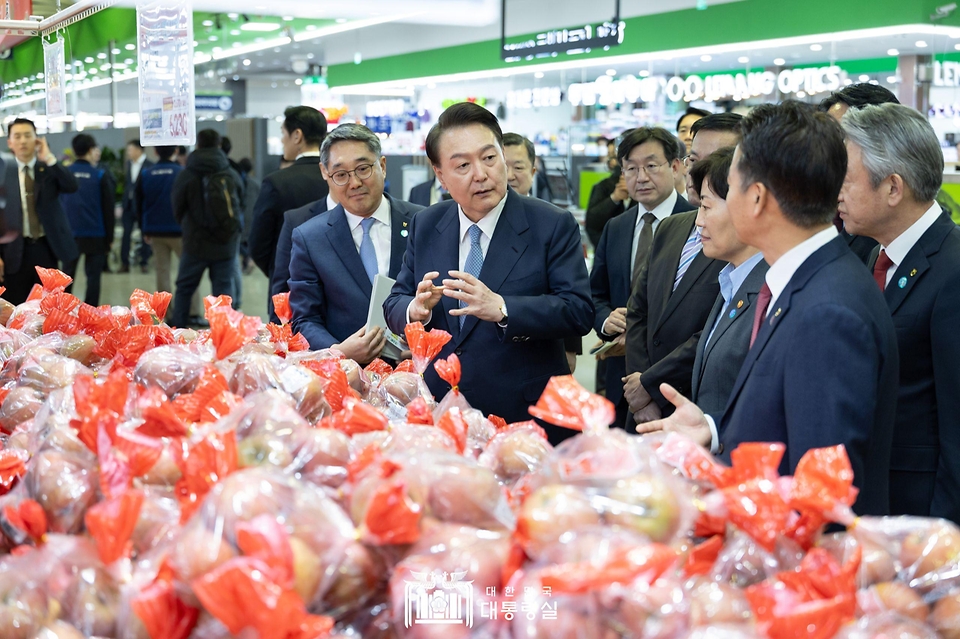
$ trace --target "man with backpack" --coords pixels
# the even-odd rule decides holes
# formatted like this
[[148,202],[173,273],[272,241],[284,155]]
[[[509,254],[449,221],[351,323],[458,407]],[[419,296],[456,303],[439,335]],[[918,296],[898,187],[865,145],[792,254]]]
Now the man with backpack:
[[232,168],[220,147],[221,137],[215,130],[205,129],[197,133],[197,149],[188,156],[186,167],[174,180],[172,197],[174,219],[182,226],[183,248],[176,285],[172,322],[175,327],[187,327],[189,320],[190,300],[199,285],[204,272],[208,269],[213,295],[234,295],[234,274],[241,231],[243,196],[242,178]]
[[[114,179],[110,172],[97,167],[100,157],[100,149],[93,136],[81,132],[72,139],[72,147],[77,160],[67,168],[76,178],[79,188],[76,192],[60,194],[61,205],[66,214],[80,254],[84,256],[86,280],[85,302],[93,306],[99,305],[102,273],[106,266],[115,224],[114,208],[116,187]],[[79,257],[64,264],[64,271],[71,277],[75,276],[79,262]]]

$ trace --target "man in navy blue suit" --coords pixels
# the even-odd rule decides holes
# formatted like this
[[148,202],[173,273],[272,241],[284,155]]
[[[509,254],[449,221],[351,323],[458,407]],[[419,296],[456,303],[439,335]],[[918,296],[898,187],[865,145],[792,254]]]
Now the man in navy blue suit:
[[284,212],[283,223],[277,243],[275,263],[270,283],[270,296],[289,291],[290,260],[292,252],[292,241],[293,230],[312,218],[336,207],[337,201],[334,193],[328,193],[325,197],[298,208]]
[[855,508],[859,514],[883,515],[889,511],[889,476],[899,365],[896,336],[888,308],[876,284],[832,224],[847,167],[847,155],[840,126],[828,116],[800,103],[790,101],[757,107],[741,122],[742,140],[736,149],[729,177],[728,208],[739,240],[760,249],[770,266],[755,305],[751,345],[723,415],[708,416],[666,383],[660,390],[677,408],[672,416],[638,426],[639,433],[664,429],[690,435],[728,461],[731,451],[743,442],[776,441],[787,445],[780,472],[792,475],[802,454],[812,448],[843,444],[852,464],[855,485],[860,489]]
[[395,277],[400,268],[413,216],[421,207],[393,199],[383,191],[387,160],[382,156],[379,138],[365,126],[346,123],[333,130],[324,140],[320,149],[320,165],[324,178],[340,204],[294,229],[289,281],[293,328],[307,339],[313,349],[335,348],[361,364],[366,364],[379,355],[386,343],[384,332],[378,327],[368,332],[365,327],[374,276],[380,274]]
[[[401,334],[407,322],[423,322],[428,329],[441,329],[453,335],[438,357],[456,353],[462,363],[461,391],[474,407],[512,422],[529,419],[528,407],[536,402],[550,377],[568,373],[563,338],[587,334],[592,324],[594,313],[578,227],[572,215],[544,202],[508,191],[500,125],[490,112],[474,103],[457,103],[446,110],[427,136],[425,148],[437,175],[455,201],[435,204],[415,217],[401,272],[384,308],[390,330]],[[430,368],[424,376],[431,391],[439,397],[449,389]],[[551,427],[547,434],[557,442],[566,434]]]
[[900,360],[900,382],[890,470],[891,514],[960,519],[960,392],[960,342],[955,337],[960,318],[960,230],[935,201],[942,182],[944,160],[938,137],[925,117],[912,108],[892,103],[849,110],[840,122],[847,136],[848,171],[838,208],[849,232],[880,242],[868,263],[889,307],[896,328]]

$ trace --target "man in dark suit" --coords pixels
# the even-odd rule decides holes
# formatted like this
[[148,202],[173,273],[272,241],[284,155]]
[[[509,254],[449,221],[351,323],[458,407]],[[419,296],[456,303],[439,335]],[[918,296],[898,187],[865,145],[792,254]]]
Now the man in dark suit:
[[726,147],[698,160],[690,167],[688,185],[696,185],[700,206],[696,223],[700,227],[704,255],[728,263],[719,273],[720,294],[714,304],[697,344],[690,395],[691,399],[707,414],[721,413],[728,401],[741,366],[747,355],[752,328],[753,307],[768,269],[761,252],[737,239],[726,202],[729,189],[728,176],[734,151],[734,147]]
[[[138,224],[139,214],[136,208],[136,201],[135,188],[140,172],[145,168],[151,167],[154,163],[147,158],[143,147],[139,140],[130,140],[125,146],[126,158],[124,165],[124,185],[122,207],[122,218],[123,232],[121,242],[121,266],[120,273],[128,273],[130,269],[130,254],[132,246],[132,234],[134,226]],[[148,244],[144,243],[141,237],[141,244],[136,248],[137,260],[142,271],[146,272],[147,263],[152,252]],[[110,230],[111,238],[113,226]]]
[[293,231],[307,221],[326,211],[331,210],[338,205],[334,195],[331,191],[326,197],[299,208],[284,213],[284,219],[277,245],[275,263],[270,285],[270,296],[289,291],[290,261],[293,243]]
[[379,356],[386,342],[382,329],[378,327],[368,332],[365,327],[374,276],[380,274],[395,278],[400,269],[412,217],[421,207],[391,198],[383,192],[386,167],[378,136],[361,124],[344,124],[333,130],[321,145],[321,168],[333,194],[340,204],[293,230],[293,249],[290,264],[290,302],[293,313],[293,328],[307,339],[313,349],[335,348],[364,365]]
[[411,203],[426,207],[439,202],[442,198],[443,191],[438,179],[434,177],[413,187],[410,192],[409,199]]
[[880,243],[870,262],[878,288],[882,289],[896,329],[900,360],[899,390],[890,471],[891,514],[946,518],[960,523],[960,363],[960,344],[955,335],[960,322],[960,230],[935,201],[943,178],[943,157],[938,138],[926,118],[913,109],[895,103],[850,110],[840,122],[846,134],[848,170],[838,206],[846,227],[858,235],[872,238]]
[[[449,106],[426,137],[426,152],[439,178],[455,201],[439,203],[415,215],[401,273],[384,307],[389,328],[401,335],[407,322],[423,322],[428,328],[448,331],[453,338],[438,355],[439,359],[456,352],[462,364],[461,392],[474,407],[513,422],[529,419],[528,407],[537,401],[551,376],[567,374],[563,338],[587,334],[593,321],[593,309],[578,227],[572,215],[540,200],[521,197],[507,188],[507,171],[502,152],[502,133],[494,114],[471,102]],[[431,367],[424,376],[432,393],[441,397],[448,389]],[[550,440],[559,441],[569,433],[549,426]]]
[[34,122],[18,117],[7,128],[7,144],[17,161],[7,163],[5,179],[6,201],[5,218],[6,232],[4,240],[12,240],[0,246],[0,276],[7,289],[3,297],[15,305],[26,300],[34,284],[41,283],[35,267],[58,268],[60,263],[67,264],[77,259],[79,253],[70,228],[69,222],[61,206],[59,194],[77,192],[78,184],[73,174],[60,164],[50,151],[45,138],[37,136]]
[[[323,198],[328,194],[328,188],[319,170],[319,147],[327,131],[327,123],[322,113],[309,106],[293,106],[285,110],[281,138],[285,158],[295,158],[293,165],[264,177],[261,184],[259,197],[254,207],[253,220],[248,242],[250,256],[265,275],[270,279],[275,264],[277,243],[283,223],[283,213]],[[268,296],[268,313],[275,320],[272,303]]]
[[[681,168],[678,145],[675,138],[663,129],[638,128],[628,133],[621,144],[619,154],[632,196],[647,210],[641,217],[661,219],[652,239],[647,238],[646,250],[637,249],[631,293],[623,314],[626,376],[622,380],[624,396],[635,419],[644,421],[659,418],[662,410],[669,410],[669,403],[659,393],[659,384],[668,380],[688,390],[693,368],[697,339],[719,291],[717,276],[723,264],[702,255],[699,232],[695,225],[696,211],[676,193],[675,182]],[[644,240],[642,228],[637,242]]]
[[[899,104],[898,100],[892,92],[881,86],[865,82],[850,85],[832,93],[820,103],[818,108],[840,122],[843,116],[851,109],[859,109],[869,105],[878,105],[888,103]],[[861,235],[849,234],[839,214],[834,218],[834,224],[849,247],[865,264],[869,263],[878,243],[872,238]]]
[[[654,232],[668,216],[692,209],[687,201],[675,192],[672,183],[679,162],[674,137],[664,129],[644,127],[628,132],[620,145],[618,155],[622,164],[631,163],[630,180],[622,176],[627,200],[635,190],[643,190],[636,195],[638,204],[622,215],[617,215],[606,224],[597,244],[591,274],[591,289],[596,312],[594,327],[601,340],[618,342],[613,348],[605,353],[604,393],[617,407],[618,425],[625,424],[629,409],[623,390],[623,379],[626,374],[625,350],[626,308],[632,286],[652,247]],[[650,162],[662,165],[652,175],[644,171],[642,180],[636,167],[647,161],[649,155],[653,158]],[[669,159],[670,167],[662,166],[664,159]]]
[[889,510],[889,475],[898,371],[896,333],[883,297],[863,265],[840,238],[832,222],[848,162],[841,129],[833,119],[800,103],[788,101],[778,105],[758,105],[742,123],[743,140],[737,148],[730,173],[727,203],[739,240],[760,249],[770,267],[755,305],[752,343],[723,415],[708,416],[666,383],[660,390],[678,409],[667,418],[638,426],[638,433],[662,430],[681,432],[712,448],[726,462],[739,443],[776,440],[787,445],[779,472],[792,475],[802,455],[812,448],[844,444],[859,492],[855,509],[860,514],[885,515]]
[[685,182],[687,199],[693,207],[699,207],[700,203],[699,194],[699,184],[695,187],[691,178],[690,170],[696,162],[710,155],[721,148],[736,146],[740,139],[739,126],[742,116],[734,113],[720,113],[706,116],[697,120],[692,126],[693,138],[689,154],[683,158],[683,164],[686,169]]

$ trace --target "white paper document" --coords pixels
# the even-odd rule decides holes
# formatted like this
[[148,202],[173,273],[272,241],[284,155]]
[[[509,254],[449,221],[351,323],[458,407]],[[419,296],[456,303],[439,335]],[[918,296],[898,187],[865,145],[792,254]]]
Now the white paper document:
[[389,330],[383,312],[383,304],[389,295],[395,282],[392,278],[377,274],[373,280],[371,299],[365,326],[368,332],[375,327],[381,327],[385,332],[387,343],[380,356],[398,361],[401,353],[406,347],[401,338]]

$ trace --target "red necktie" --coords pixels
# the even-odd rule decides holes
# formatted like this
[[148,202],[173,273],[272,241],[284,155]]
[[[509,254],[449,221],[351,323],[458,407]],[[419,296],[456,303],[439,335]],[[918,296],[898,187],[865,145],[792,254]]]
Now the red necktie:
[[894,264],[885,252],[885,250],[881,249],[873,270],[873,276],[878,285],[881,292],[885,291],[887,271]]
[[756,304],[755,313],[750,342],[750,346],[752,347],[759,331],[762,322],[766,315],[769,304],[771,300],[772,294],[766,282],[759,292]]

